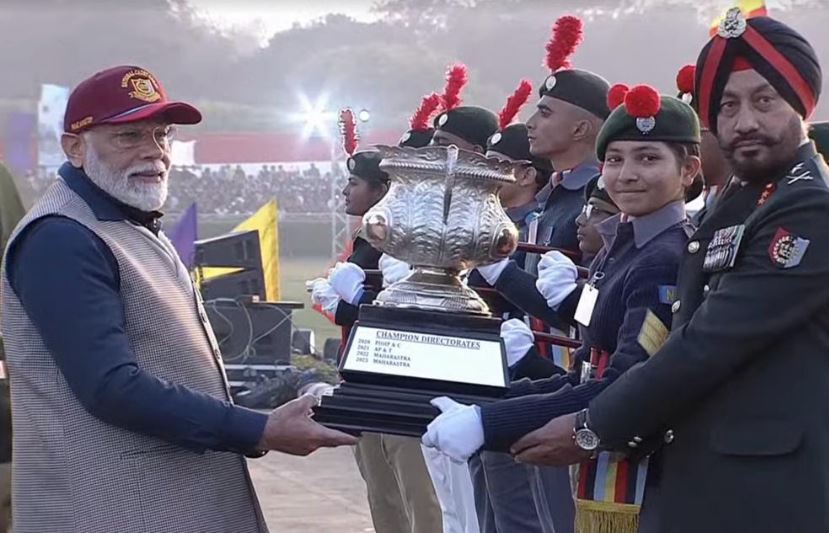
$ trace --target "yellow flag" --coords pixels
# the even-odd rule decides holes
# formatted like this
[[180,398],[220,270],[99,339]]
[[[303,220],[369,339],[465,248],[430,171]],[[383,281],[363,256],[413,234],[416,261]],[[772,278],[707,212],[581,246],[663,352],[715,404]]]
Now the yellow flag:
[[[280,287],[278,218],[278,209],[276,199],[265,204],[253,215],[235,227],[232,231],[248,231],[257,230],[259,237],[266,296],[267,301],[279,301],[281,296]],[[239,269],[219,268],[203,268],[199,279],[204,280],[234,272]]]
[[[768,10],[765,4],[765,0],[738,0],[735,7],[739,7],[745,17],[749,18],[768,15]],[[713,22],[709,31],[709,35],[712,36],[716,34],[720,23],[725,17],[727,10],[724,10]]]

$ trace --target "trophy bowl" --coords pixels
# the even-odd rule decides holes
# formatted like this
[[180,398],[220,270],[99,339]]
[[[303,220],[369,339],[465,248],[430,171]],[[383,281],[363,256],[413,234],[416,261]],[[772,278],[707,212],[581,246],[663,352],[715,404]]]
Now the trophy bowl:
[[390,176],[390,186],[386,196],[363,216],[363,234],[376,249],[412,265],[412,274],[382,290],[374,305],[489,315],[488,307],[478,295],[461,281],[460,272],[508,257],[514,252],[518,241],[517,229],[505,212],[498,197],[499,187],[515,181],[513,174],[516,163],[487,158],[480,154],[459,149],[454,145],[447,147],[408,148],[385,146],[376,147],[382,156],[381,168]]

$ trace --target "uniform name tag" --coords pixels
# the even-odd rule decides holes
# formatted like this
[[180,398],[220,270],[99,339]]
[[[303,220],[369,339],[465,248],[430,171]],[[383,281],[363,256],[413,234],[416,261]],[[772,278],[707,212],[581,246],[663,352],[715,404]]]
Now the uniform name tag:
[[589,284],[586,284],[583,289],[574,315],[576,321],[586,327],[590,325],[592,314],[598,298],[599,290],[595,287]]
[[743,224],[721,229],[715,232],[711,241],[708,246],[704,260],[702,272],[715,272],[725,270],[733,267],[736,261],[738,251],[745,229]]

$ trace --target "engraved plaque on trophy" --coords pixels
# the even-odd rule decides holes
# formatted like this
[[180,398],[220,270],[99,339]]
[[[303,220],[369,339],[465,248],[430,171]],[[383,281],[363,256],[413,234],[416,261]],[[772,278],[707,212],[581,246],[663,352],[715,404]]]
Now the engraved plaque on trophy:
[[494,160],[450,146],[417,149],[380,146],[382,168],[390,175],[390,189],[384,198],[363,216],[364,235],[374,247],[413,266],[410,275],[381,291],[372,305],[362,305],[338,367],[343,382],[315,408],[315,419],[324,425],[351,432],[365,431],[420,436],[438,411],[428,403],[435,396],[448,395],[462,402],[484,403],[502,397],[508,387],[508,374],[500,330],[500,319],[492,318],[484,301],[461,280],[460,272],[510,256],[517,246],[517,230],[501,206],[497,193],[502,185],[513,182],[513,163]]

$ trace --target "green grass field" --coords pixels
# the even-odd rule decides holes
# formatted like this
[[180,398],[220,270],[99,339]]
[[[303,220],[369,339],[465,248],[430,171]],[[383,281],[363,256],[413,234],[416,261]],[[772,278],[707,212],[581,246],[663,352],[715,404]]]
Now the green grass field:
[[284,300],[301,302],[305,304],[305,308],[294,312],[293,322],[295,327],[312,329],[315,333],[316,347],[320,352],[323,348],[325,339],[329,337],[340,337],[340,329],[322,315],[311,309],[310,295],[305,291],[305,281],[325,275],[331,266],[330,259],[323,257],[292,258],[282,257],[280,263],[281,299]]

